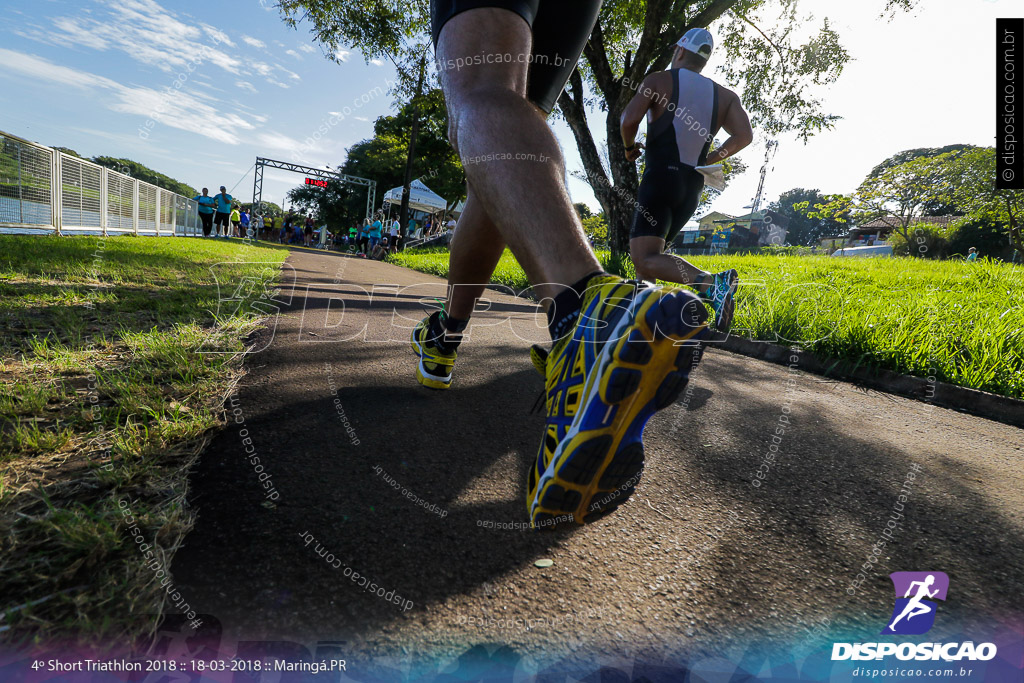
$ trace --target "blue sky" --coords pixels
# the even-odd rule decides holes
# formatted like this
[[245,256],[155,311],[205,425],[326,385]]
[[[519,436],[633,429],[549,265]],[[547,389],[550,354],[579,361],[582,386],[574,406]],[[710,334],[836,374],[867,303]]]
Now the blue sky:
[[[86,157],[101,154],[131,158],[196,187],[225,185],[244,200],[252,196],[252,164],[257,155],[320,166],[340,164],[349,145],[372,134],[372,120],[391,111],[387,83],[396,76],[390,62],[367,63],[357,51],[342,52],[340,64],[329,61],[302,25],[297,32],[285,26],[269,0],[224,3],[183,0],[7,0],[0,12],[0,129],[44,144],[71,147]],[[764,196],[769,200],[793,186],[816,187],[828,192],[850,192],[881,159],[906,148],[963,142],[991,146],[994,134],[994,18],[1019,14],[1020,0],[925,0],[920,9],[889,22],[877,18],[884,0],[845,1],[822,0],[802,6],[831,19],[854,58],[837,84],[820,93],[828,111],[844,117],[834,130],[818,135],[807,145],[784,135],[770,169]],[[712,208],[735,214],[742,213],[756,191],[765,142],[761,137],[742,155],[751,170],[732,184]],[[298,176],[269,169],[263,197],[279,203]],[[571,171],[582,169],[566,124],[554,122]],[[569,187],[574,199],[598,206],[586,183],[570,178]],[[337,123],[313,145],[305,141],[332,117]],[[602,113],[590,119],[596,139],[604,138]],[[705,74],[714,77],[715,54]]]

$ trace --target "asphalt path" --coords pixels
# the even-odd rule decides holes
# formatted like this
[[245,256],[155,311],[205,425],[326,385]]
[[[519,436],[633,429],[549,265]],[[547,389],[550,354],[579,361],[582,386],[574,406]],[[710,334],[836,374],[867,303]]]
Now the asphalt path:
[[[675,405],[654,416],[646,431],[647,464],[635,497],[613,514],[589,526],[541,534],[526,529],[525,477],[540,440],[544,416],[529,412],[543,384],[528,360],[528,344],[546,340],[542,312],[528,300],[491,291],[459,353],[452,390],[437,393],[416,384],[408,331],[444,293],[443,280],[397,267],[336,254],[295,250],[287,261],[278,312],[254,338],[246,376],[227,406],[229,425],[208,447],[192,476],[190,501],[199,517],[172,566],[176,586],[196,611],[214,616],[228,638],[342,643],[350,661],[374,662],[455,657],[477,644],[517,661],[592,661],[595,656],[662,658],[716,654],[751,642],[796,641],[881,631],[894,605],[890,571],[944,570],[952,581],[935,637],[1019,610],[1024,580],[1024,504],[1021,493],[1024,432],[1010,426],[712,349]],[[874,543],[886,541],[870,563]]]

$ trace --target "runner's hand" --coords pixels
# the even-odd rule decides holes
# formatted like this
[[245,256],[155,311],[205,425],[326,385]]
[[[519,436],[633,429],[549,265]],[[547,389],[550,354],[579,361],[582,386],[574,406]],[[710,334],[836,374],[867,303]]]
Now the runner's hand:
[[640,155],[641,151],[645,149],[643,143],[635,142],[632,148],[625,151],[625,156],[627,160],[631,162],[636,160]]

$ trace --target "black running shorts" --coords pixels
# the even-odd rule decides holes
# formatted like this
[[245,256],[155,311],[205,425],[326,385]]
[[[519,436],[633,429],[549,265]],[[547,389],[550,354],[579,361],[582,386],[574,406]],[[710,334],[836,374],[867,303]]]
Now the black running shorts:
[[217,211],[214,221],[215,225],[219,226],[223,225],[226,229],[229,225],[230,221],[230,213],[226,212],[221,212]]
[[636,209],[630,234],[631,238],[648,236],[661,237],[667,242],[671,242],[693,215],[699,203],[704,184],[703,176],[692,167],[685,165],[657,168],[647,167],[639,188]]
[[[449,19],[466,10],[482,8],[498,8],[510,10],[518,14],[531,26],[533,33],[533,53],[529,68],[527,97],[546,113],[550,113],[570,77],[597,20],[602,0],[431,0],[432,33],[435,46],[442,28]],[[441,70],[461,68],[459,64],[440,65]],[[508,55],[505,59],[512,60],[514,56]]]

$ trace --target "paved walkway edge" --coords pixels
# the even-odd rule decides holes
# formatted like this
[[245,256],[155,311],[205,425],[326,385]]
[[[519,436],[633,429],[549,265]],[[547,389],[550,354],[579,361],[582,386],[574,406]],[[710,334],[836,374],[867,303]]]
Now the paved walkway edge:
[[[933,378],[922,378],[873,367],[861,367],[847,360],[831,358],[821,358],[803,350],[799,350],[796,368],[815,374],[851,382],[874,389],[910,398],[941,407],[957,410],[1013,426],[1024,427],[1024,401],[974,389],[941,382]],[[790,366],[795,347],[788,347],[764,341],[753,341],[737,337],[731,337],[725,342],[711,347],[777,364]],[[507,287],[495,285],[487,287],[507,294],[511,291]],[[517,296],[533,300],[532,290],[528,289]]]
[[[911,398],[941,407],[953,409],[1018,427],[1024,427],[1024,401],[974,389],[941,382],[933,378],[922,378],[878,368],[860,367],[849,361],[831,358],[821,358],[802,350],[797,354],[798,360],[795,364],[799,369],[828,377],[849,381],[875,389]],[[791,365],[791,359],[797,347],[789,347],[762,341],[753,341],[731,336],[724,344],[715,345],[723,350],[782,365]]]

